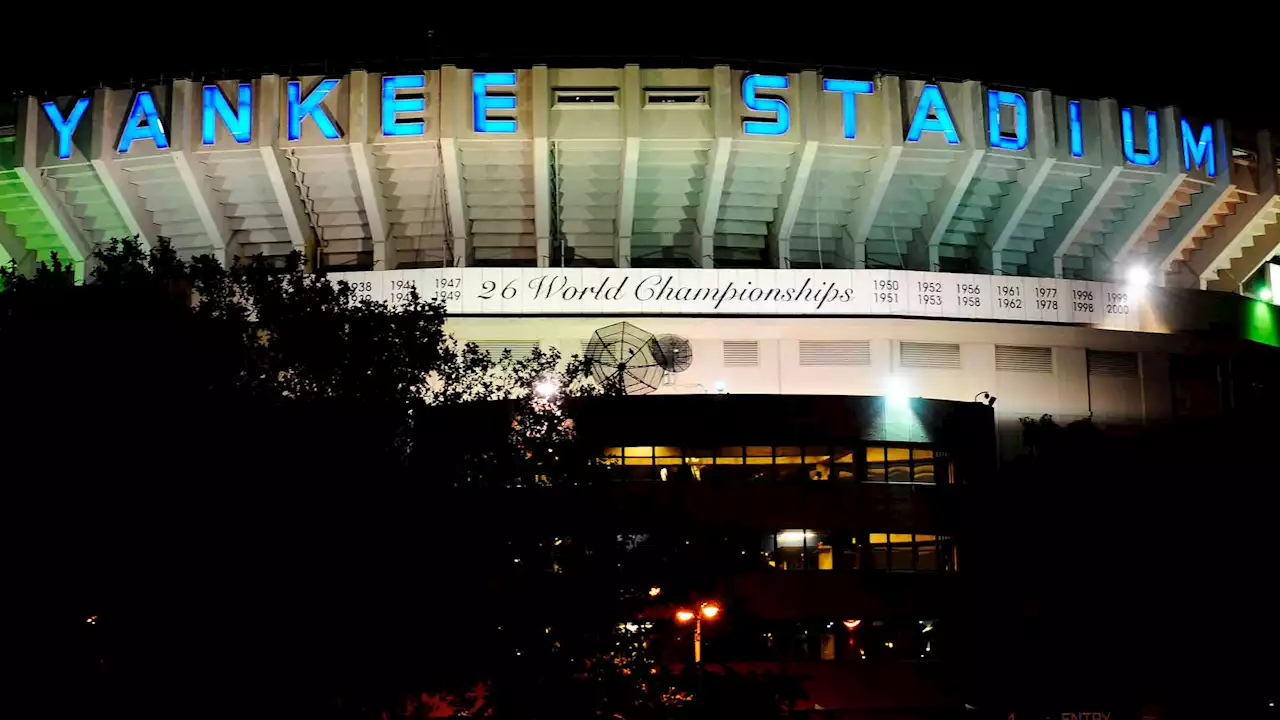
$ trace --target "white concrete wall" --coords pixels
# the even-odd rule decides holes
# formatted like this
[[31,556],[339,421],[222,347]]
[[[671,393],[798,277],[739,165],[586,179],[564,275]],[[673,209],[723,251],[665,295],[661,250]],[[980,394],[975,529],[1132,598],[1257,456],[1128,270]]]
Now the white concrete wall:
[[[911,396],[968,402],[984,390],[997,397],[997,414],[1011,443],[1016,440],[1018,418],[1050,414],[1063,423],[1091,415],[1102,423],[1135,424],[1163,420],[1172,414],[1168,355],[1189,352],[1185,337],[1038,325],[862,318],[858,319],[690,318],[667,317],[634,319],[636,326],[654,334],[670,333],[690,339],[694,355],[692,366],[658,391],[664,393],[711,393],[722,382],[730,393],[874,395],[885,394],[891,376],[900,377]],[[539,340],[544,347],[558,347],[566,354],[576,354],[596,329],[629,318],[452,318],[448,330],[462,340]],[[871,348],[869,367],[816,367],[799,365],[799,343],[804,340],[867,340]],[[905,368],[899,364],[901,342],[957,343],[960,347],[959,369]],[[996,371],[995,346],[1010,345],[1052,348],[1052,373]],[[1133,378],[1089,375],[1087,350],[1136,353],[1138,372]],[[721,344],[726,340],[757,340],[760,359],[755,367],[725,367]]]

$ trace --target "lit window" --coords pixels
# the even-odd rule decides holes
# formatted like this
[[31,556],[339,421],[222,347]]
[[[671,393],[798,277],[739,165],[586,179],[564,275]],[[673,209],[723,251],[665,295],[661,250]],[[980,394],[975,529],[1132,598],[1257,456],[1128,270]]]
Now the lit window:
[[716,454],[715,463],[718,465],[739,465],[743,464],[743,458],[744,448],[741,446],[731,446],[727,447],[721,447]]
[[931,534],[889,533],[870,533],[869,540],[871,567],[878,570],[931,572],[940,571],[954,571],[956,567],[954,544],[950,537]]
[[664,446],[658,446],[654,448],[654,464],[659,465],[680,465],[682,462],[682,455],[680,447]]
[[767,537],[764,544],[764,549],[771,567],[786,570],[814,569],[821,570],[831,570],[834,566],[834,550],[827,533],[810,530],[795,529],[779,531]]
[[947,484],[951,483],[950,464],[945,453],[928,448],[888,447],[871,446],[866,449],[867,474],[867,482],[899,484],[934,484],[940,482]]
[[637,446],[635,447],[627,447],[623,449],[624,464],[629,465],[653,465],[653,447],[649,446]]

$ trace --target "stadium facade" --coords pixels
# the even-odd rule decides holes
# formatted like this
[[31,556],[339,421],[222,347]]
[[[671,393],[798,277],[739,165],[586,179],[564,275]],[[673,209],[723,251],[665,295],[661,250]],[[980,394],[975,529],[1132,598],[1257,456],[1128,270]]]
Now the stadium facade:
[[[806,665],[815,707],[953,708],[960,695],[944,692],[929,666],[905,664],[904,652],[930,661],[949,621],[964,615],[950,593],[964,560],[963,487],[991,474],[996,454],[1017,452],[1019,417],[1044,415],[1124,426],[1222,414],[1250,401],[1246,378],[1275,369],[1244,358],[1255,341],[1279,345],[1276,307],[1262,298],[1280,237],[1275,141],[1266,132],[1237,148],[1224,121],[1157,108],[960,82],[798,73],[764,75],[731,68],[518,69],[486,73],[447,66],[415,74],[236,78],[21,100],[16,126],[0,145],[0,258],[28,272],[55,253],[87,272],[94,246],[113,238],[169,239],[181,255],[282,257],[295,251],[369,298],[398,303],[411,288],[446,306],[456,336],[519,355],[539,346],[584,353],[599,330],[626,322],[645,348],[649,334],[687,340],[679,372],[661,372],[648,391],[685,397],[624,398],[582,428],[630,481],[616,491],[658,498],[712,528],[732,528],[752,566],[716,585],[726,602],[765,623],[741,635],[768,639],[767,647],[738,647],[744,657],[787,656]],[[667,520],[632,516],[635,528]]]
[[1231,295],[1258,295],[1280,239],[1275,140],[1265,132],[1241,149],[1224,121],[1117,102],[958,82],[797,72],[765,75],[730,68],[664,69],[631,66],[607,69],[530,68],[488,73],[446,66],[417,74],[242,78],[96,91],[79,97],[21,98],[12,135],[0,143],[3,258],[26,270],[55,253],[83,268],[95,245],[114,237],[168,238],[183,256],[283,256],[295,250],[373,298],[396,301],[409,287],[446,304],[457,336],[522,353],[536,343],[578,353],[596,329],[628,317],[649,332],[686,337],[696,358],[686,373],[668,376],[658,391],[912,396],[966,401],[985,391],[1000,398],[999,414],[1146,422],[1175,414],[1178,356],[1194,350],[1188,334],[1228,322],[1255,339],[1274,342],[1275,307]]

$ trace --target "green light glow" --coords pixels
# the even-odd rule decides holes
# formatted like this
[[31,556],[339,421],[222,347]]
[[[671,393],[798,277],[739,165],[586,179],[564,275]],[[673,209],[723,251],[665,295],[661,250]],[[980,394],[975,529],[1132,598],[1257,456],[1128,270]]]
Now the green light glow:
[[1243,336],[1248,339],[1280,348],[1280,323],[1277,319],[1277,307],[1260,300],[1253,300],[1246,303],[1251,307],[1246,308],[1243,320]]

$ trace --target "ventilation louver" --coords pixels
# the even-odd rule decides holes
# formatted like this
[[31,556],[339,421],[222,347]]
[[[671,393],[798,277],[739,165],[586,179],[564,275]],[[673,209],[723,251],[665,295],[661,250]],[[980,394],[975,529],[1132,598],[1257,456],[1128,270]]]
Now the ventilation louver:
[[871,365],[870,341],[803,341],[799,341],[799,365],[813,367],[867,367]]
[[488,352],[496,361],[506,349],[510,349],[514,360],[521,360],[530,357],[538,346],[538,341],[524,340],[486,340],[482,341],[472,341],[482,351]]
[[759,366],[759,346],[758,341],[723,341],[723,366],[728,367],[748,367]]
[[1134,379],[1138,378],[1138,362],[1136,353],[1100,351],[1088,350],[1087,355],[1088,375]]
[[959,344],[907,342],[901,342],[900,347],[900,363],[902,367],[941,369],[959,369],[961,365]]
[[1053,374],[1053,364],[1052,349],[1046,347],[1008,346],[996,345],[995,350],[996,371],[1023,372]]

